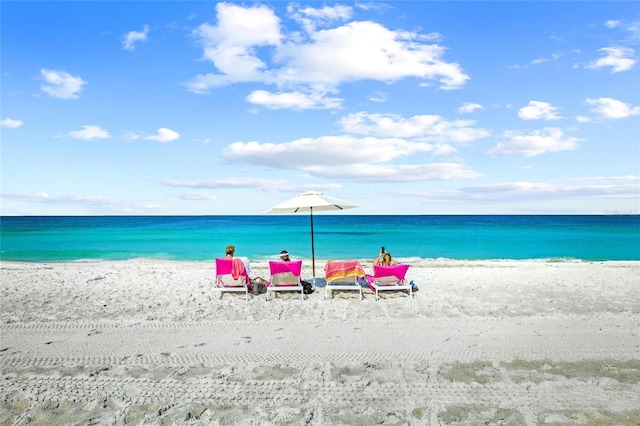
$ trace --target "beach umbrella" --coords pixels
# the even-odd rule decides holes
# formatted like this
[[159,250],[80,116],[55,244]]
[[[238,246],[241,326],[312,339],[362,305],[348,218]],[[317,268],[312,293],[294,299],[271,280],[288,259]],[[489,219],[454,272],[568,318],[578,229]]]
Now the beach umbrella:
[[360,206],[351,202],[338,198],[324,194],[320,192],[309,191],[300,194],[273,207],[265,212],[265,214],[275,214],[290,213],[309,212],[310,216],[311,236],[312,264],[312,270],[315,281],[315,259],[314,234],[313,215],[314,211],[320,211],[341,210],[359,207]]

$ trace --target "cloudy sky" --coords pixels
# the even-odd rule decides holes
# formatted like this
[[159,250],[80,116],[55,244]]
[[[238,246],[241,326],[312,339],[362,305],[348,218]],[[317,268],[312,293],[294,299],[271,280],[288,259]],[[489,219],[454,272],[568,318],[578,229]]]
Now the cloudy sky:
[[640,212],[640,7],[632,1],[540,2],[310,2],[211,2],[205,1],[1,2],[1,211],[3,215],[96,215],[129,214],[161,215],[258,214],[299,192],[319,191],[363,205],[352,214],[591,214]]

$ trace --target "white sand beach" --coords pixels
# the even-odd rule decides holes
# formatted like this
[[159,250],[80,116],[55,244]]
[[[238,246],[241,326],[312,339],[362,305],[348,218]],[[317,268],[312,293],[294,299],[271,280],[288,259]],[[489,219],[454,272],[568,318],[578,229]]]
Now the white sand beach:
[[[0,425],[132,424],[233,425],[444,425],[640,425],[640,262],[428,261],[411,267],[407,276],[420,286],[413,300],[403,294],[385,294],[378,302],[368,288],[361,302],[355,292],[342,292],[325,301],[322,287],[303,301],[293,294],[281,294],[267,302],[263,293],[246,300],[238,293],[211,296],[214,262],[182,262],[137,260],[112,262],[46,263],[1,262],[0,360]],[[252,277],[268,278],[267,264],[252,264]]]

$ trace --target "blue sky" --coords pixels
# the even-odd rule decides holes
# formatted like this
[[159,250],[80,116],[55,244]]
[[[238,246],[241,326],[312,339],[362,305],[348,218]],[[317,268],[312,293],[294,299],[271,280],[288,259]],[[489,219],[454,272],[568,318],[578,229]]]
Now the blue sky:
[[636,2],[380,2],[297,2],[117,1],[107,2],[3,1],[1,6],[1,211],[3,215],[177,215],[257,214],[303,191],[319,191],[363,205],[350,214],[577,214],[638,213],[640,209],[640,5]]

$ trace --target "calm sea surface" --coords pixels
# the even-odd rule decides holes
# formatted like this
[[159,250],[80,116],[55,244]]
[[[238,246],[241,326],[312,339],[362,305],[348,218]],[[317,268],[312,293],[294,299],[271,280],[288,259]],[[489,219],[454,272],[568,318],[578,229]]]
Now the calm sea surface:
[[[373,259],[382,245],[397,258],[406,261],[441,258],[465,260],[508,259],[598,260],[640,260],[640,215],[566,216],[512,216],[490,215],[456,216],[374,216],[318,214],[314,216],[315,260],[338,259]],[[224,247],[229,244],[236,245],[236,255],[249,257],[253,261],[275,259],[281,250],[286,249],[297,259],[311,259],[310,221],[307,213],[277,216],[111,216],[87,217],[0,217],[0,256],[1,260],[40,261],[118,260],[140,258],[200,261],[209,261],[224,254]]]

